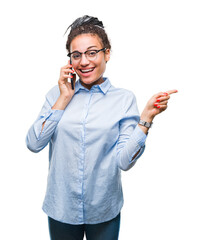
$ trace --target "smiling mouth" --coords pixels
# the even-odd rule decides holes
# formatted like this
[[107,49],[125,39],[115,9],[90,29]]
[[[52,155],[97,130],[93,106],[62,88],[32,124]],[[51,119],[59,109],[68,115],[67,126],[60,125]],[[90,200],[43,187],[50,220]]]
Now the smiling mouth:
[[81,69],[79,70],[83,73],[88,73],[93,71],[94,69],[95,68],[92,68],[88,69]]

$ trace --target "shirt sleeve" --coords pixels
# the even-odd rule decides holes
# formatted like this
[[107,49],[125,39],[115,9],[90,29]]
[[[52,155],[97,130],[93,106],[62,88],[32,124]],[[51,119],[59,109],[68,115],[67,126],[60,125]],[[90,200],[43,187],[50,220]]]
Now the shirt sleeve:
[[[137,106],[136,99],[133,93],[129,92],[132,93],[125,98],[124,97],[123,109],[123,113],[124,111],[123,117],[120,122],[119,131],[119,136],[117,144],[117,154],[118,164],[119,168],[125,171],[126,171],[133,167],[139,157],[143,154],[145,147],[145,143],[147,135],[139,128],[138,123],[140,118]],[[138,153],[138,154],[133,160],[133,158],[136,153]]]
[[[64,112],[64,110],[55,110],[51,109],[53,105],[56,100],[53,94],[48,93],[44,104],[40,112],[38,117],[34,123],[30,128],[27,134],[26,139],[26,144],[29,150],[33,152],[38,152],[45,148],[51,139],[52,136],[55,130],[57,125],[61,118]],[[45,121],[45,124],[42,131],[42,126]]]

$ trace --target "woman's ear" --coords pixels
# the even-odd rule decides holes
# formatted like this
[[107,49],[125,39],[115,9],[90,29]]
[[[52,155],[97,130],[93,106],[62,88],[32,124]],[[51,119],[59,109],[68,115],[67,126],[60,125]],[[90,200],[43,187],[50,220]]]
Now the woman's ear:
[[105,54],[105,59],[106,63],[109,61],[110,57],[110,49],[106,49]]

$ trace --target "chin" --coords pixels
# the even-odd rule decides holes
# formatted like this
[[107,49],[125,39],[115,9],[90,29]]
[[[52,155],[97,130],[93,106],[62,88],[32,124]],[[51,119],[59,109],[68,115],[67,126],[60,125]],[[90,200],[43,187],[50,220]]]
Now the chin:
[[86,83],[87,84],[91,84],[92,83],[96,81],[92,79],[83,78],[80,78],[82,82]]
[[80,77],[81,81],[85,84],[91,85],[95,83],[96,84],[98,84],[102,78],[101,77],[95,78],[82,78],[81,76],[81,79]]

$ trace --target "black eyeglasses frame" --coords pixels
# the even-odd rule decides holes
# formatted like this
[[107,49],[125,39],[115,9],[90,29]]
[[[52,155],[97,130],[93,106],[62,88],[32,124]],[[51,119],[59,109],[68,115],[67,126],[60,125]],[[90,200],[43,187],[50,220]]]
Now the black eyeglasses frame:
[[89,51],[95,51],[97,53],[101,51],[106,51],[107,48],[103,48],[99,50],[88,50],[84,52],[75,51],[67,54],[68,57],[72,57],[70,56],[74,53],[78,53],[82,54],[80,55],[85,54]]

